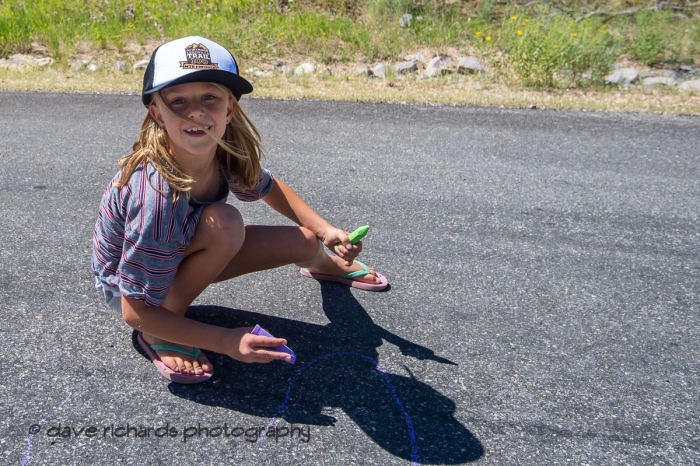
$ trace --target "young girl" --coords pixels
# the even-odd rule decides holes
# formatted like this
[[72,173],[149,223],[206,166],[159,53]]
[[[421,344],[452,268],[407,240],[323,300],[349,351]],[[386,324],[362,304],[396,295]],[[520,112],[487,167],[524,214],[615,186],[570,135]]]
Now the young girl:
[[[382,290],[388,285],[386,278],[355,260],[363,246],[350,244],[347,233],[327,223],[288,186],[260,166],[261,149],[259,133],[237,104],[242,95],[253,91],[251,84],[239,76],[237,63],[229,51],[215,42],[199,37],[187,37],[164,44],[154,51],[145,74],[142,99],[148,110],[132,154],[120,159],[120,169],[103,196],[94,232],[92,266],[97,285],[108,305],[121,311],[125,322],[140,332],[137,340],[165,377],[178,383],[197,383],[211,378],[213,369],[200,347],[249,363],[291,359],[289,355],[270,348],[287,344],[285,339],[252,335],[249,328],[221,328],[183,317],[190,304],[210,284],[253,272],[295,263],[306,277],[344,282],[366,290]],[[238,210],[226,203],[229,191],[242,201],[262,200],[300,227],[246,226]],[[328,255],[322,246],[335,250],[336,255]]]

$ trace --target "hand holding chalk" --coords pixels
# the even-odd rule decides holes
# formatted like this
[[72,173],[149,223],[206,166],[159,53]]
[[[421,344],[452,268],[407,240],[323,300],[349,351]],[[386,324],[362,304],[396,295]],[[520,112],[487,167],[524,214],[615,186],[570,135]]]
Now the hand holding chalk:
[[[367,234],[369,230],[369,225],[365,225],[358,228],[354,231],[348,236],[348,241],[353,245],[357,243],[364,238]],[[336,251],[338,247],[343,245],[343,243],[337,243],[335,247]]]
[[[270,349],[277,351],[286,353],[291,356],[290,364],[295,364],[296,356],[294,352],[286,346],[278,346],[276,347],[270,347]],[[251,334],[262,336],[270,338],[275,338],[269,333],[258,325],[251,331]]]

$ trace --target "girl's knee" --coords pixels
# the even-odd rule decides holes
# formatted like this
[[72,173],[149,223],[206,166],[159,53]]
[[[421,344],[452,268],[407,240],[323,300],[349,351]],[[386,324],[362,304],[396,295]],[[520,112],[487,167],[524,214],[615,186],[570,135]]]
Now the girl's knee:
[[245,238],[245,226],[240,212],[233,206],[226,204],[212,204],[203,209],[195,235],[199,239],[206,241],[205,247],[210,247],[215,246],[223,252],[227,249],[231,249],[231,252],[235,254],[240,248]]
[[313,232],[303,227],[299,227],[300,230],[304,238],[303,247],[305,252],[307,256],[312,257],[316,254],[321,246],[319,240]]

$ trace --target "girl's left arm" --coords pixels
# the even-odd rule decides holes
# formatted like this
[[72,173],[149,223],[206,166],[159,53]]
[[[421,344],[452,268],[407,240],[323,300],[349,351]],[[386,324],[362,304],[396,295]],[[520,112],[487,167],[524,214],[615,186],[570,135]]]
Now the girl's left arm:
[[[271,189],[262,199],[275,210],[296,223],[312,231],[324,244],[329,249],[348,262],[346,266],[357,257],[362,249],[361,241],[353,246],[348,239],[348,233],[331,225],[317,213],[290,187],[276,177]],[[334,246],[339,242],[343,245],[334,250]]]

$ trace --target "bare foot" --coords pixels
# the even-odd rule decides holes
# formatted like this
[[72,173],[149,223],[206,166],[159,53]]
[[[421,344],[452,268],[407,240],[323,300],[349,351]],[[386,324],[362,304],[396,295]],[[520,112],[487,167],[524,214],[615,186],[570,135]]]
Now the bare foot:
[[[172,370],[181,374],[200,375],[212,372],[213,368],[204,354],[200,351],[197,359],[182,353],[176,351],[166,350],[154,350],[158,355],[166,366]],[[143,339],[150,345],[168,344],[181,347],[186,350],[192,351],[193,347],[178,345],[145,333],[142,333]]]
[[[354,272],[364,270],[356,261],[350,266],[346,266],[344,260],[337,256],[326,256],[332,260],[328,261],[324,260],[322,264],[316,267],[308,267],[309,272],[322,274],[339,276]],[[378,278],[374,269],[370,267],[370,273],[365,275],[361,275],[354,278],[354,279],[365,282],[378,284],[382,281]]]

